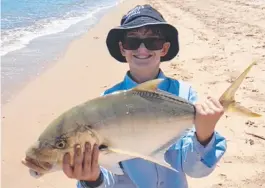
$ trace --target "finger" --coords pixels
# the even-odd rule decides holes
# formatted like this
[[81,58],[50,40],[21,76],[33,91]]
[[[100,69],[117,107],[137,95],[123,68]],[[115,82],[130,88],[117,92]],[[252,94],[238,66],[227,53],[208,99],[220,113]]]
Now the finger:
[[92,159],[91,145],[90,143],[86,143],[85,145],[84,160],[84,174],[85,176],[91,172],[91,157]]
[[218,108],[221,109],[223,109],[223,107],[219,101],[209,96],[208,99],[209,100]]
[[94,144],[92,156],[92,164],[91,169],[92,167],[92,172],[96,171],[98,167],[98,163],[99,151],[97,144]]
[[83,166],[82,167],[83,157],[83,153],[81,151],[81,147],[82,146],[78,145],[75,147],[74,162],[74,174],[76,178],[78,178],[82,176]]
[[195,105],[196,107],[196,113],[204,115],[206,115],[206,111],[205,113],[204,109],[201,104],[197,104]]
[[212,114],[215,112],[210,108],[209,108],[207,104],[205,102],[201,104],[201,105],[203,109],[206,114]]
[[215,104],[214,105],[212,101],[208,99],[208,100],[205,101],[205,102],[209,109],[211,109],[214,113],[214,111],[219,112],[220,110]]
[[71,157],[69,153],[66,153],[63,158],[63,171],[66,175],[68,178],[73,178],[73,167],[72,169],[71,164],[70,160],[71,162]]

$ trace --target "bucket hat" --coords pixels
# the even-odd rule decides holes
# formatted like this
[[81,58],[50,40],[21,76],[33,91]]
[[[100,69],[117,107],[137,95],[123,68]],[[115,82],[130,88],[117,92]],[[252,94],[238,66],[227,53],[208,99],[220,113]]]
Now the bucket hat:
[[125,57],[121,54],[119,46],[119,41],[121,41],[125,31],[145,26],[158,26],[162,31],[167,42],[170,42],[170,47],[167,54],[163,57],[161,57],[161,62],[170,60],[174,58],[178,54],[179,50],[178,32],[176,28],[170,24],[166,22],[166,21],[160,13],[150,5],[138,5],[121,18],[120,26],[114,28],[110,30],[107,36],[106,41],[107,47],[111,56],[115,58],[118,62],[126,62]]

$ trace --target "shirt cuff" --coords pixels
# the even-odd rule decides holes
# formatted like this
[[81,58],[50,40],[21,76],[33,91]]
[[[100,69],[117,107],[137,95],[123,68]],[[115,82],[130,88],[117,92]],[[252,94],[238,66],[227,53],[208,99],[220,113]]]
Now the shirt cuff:
[[205,164],[207,166],[211,168],[212,167],[214,163],[213,159],[211,152],[215,153],[215,148],[214,146],[216,138],[216,133],[215,131],[211,139],[207,145],[205,146],[204,146],[199,142],[195,133],[194,131],[193,141],[195,150],[198,154],[198,160],[199,160]]
[[101,172],[100,171],[100,175],[96,181],[86,181],[80,180],[80,183],[83,188],[94,188],[98,187],[103,183],[104,179],[103,173]]
[[202,157],[212,149],[210,148],[212,148],[216,138],[216,133],[214,132],[211,139],[206,146],[204,146],[198,141],[195,131],[194,133],[193,141],[195,146],[195,147]]

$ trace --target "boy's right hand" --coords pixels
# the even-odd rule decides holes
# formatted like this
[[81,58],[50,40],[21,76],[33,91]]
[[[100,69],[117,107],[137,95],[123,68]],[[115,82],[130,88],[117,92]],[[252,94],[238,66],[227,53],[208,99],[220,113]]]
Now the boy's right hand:
[[69,153],[65,154],[63,161],[63,171],[66,175],[68,177],[74,179],[92,182],[97,180],[99,178],[100,174],[100,168],[98,163],[99,151],[98,146],[96,145],[95,144],[92,150],[91,147],[90,143],[86,143],[85,146],[85,150],[82,154],[80,146],[75,147],[74,158],[74,163],[72,167],[70,163],[71,159],[71,157]]

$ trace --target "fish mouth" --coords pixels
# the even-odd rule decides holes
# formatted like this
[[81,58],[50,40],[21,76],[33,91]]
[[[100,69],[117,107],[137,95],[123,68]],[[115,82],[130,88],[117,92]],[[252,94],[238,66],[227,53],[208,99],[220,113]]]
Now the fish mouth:
[[35,173],[31,175],[37,176],[40,176],[47,173],[48,172],[53,168],[53,164],[49,162],[36,160],[32,158],[28,157],[27,157],[21,162],[30,169],[30,173]]

